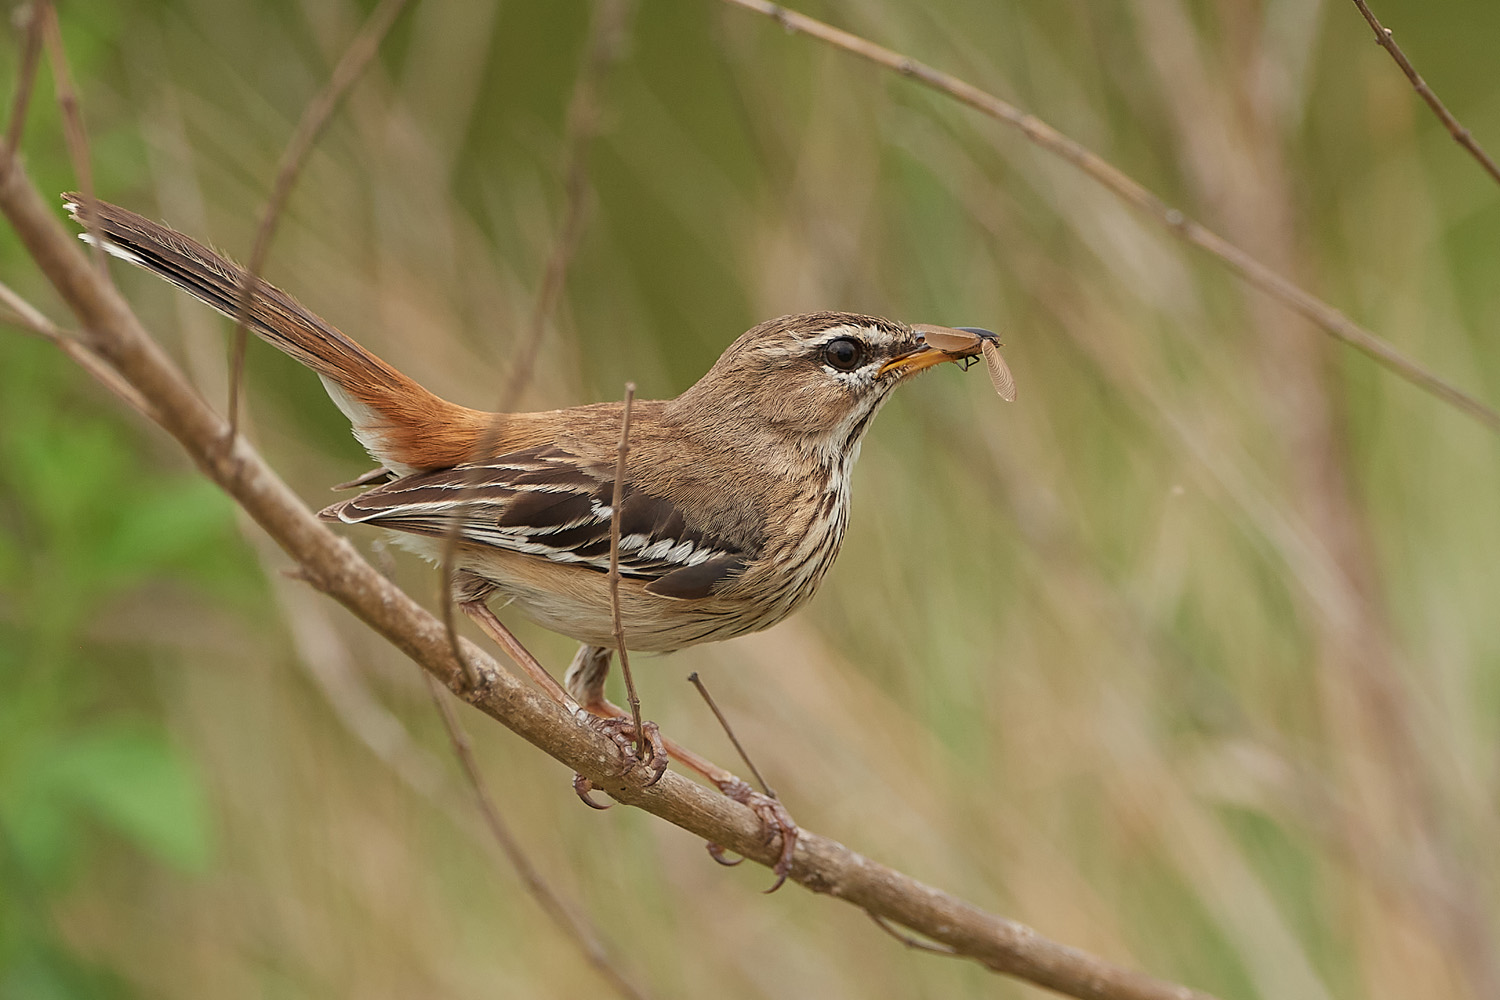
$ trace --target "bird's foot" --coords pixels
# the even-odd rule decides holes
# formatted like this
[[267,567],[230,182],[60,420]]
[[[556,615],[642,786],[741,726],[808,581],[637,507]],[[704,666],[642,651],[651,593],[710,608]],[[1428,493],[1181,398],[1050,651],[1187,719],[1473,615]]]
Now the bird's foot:
[[[781,840],[780,856],[772,869],[777,879],[765,892],[770,893],[779,889],[788,877],[800,830],[781,801],[773,796],[756,791],[741,779],[732,776],[715,782],[721,792],[730,798],[751,808],[762,821],[768,843],[779,836]],[[743,859],[728,860],[721,845],[711,842],[707,847],[709,854],[719,863],[728,866],[739,864]]]
[[[627,773],[637,767],[645,769],[647,778],[642,787],[651,787],[659,781],[671,762],[657,724],[649,721],[642,722],[641,728],[647,749],[644,758],[637,749],[636,726],[631,718],[620,716],[598,716],[590,713],[582,720],[591,728],[610,739],[617,746],[622,758],[622,770]],[[600,804],[589,795],[594,786],[588,778],[581,774],[574,774],[574,790],[585,804],[600,810],[609,808],[609,804]]]

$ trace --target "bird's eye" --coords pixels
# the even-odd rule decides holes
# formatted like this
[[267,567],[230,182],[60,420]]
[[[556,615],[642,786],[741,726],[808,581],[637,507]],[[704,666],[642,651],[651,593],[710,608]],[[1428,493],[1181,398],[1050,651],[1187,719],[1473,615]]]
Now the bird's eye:
[[858,340],[842,337],[832,341],[825,347],[824,358],[829,365],[839,371],[851,371],[860,365],[864,356],[863,346]]

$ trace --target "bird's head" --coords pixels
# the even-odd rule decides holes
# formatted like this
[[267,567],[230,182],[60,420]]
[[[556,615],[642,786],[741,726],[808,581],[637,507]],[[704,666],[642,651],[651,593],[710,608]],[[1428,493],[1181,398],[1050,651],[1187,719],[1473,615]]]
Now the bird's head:
[[996,336],[985,330],[904,324],[881,318],[850,313],[822,312],[785,316],[759,324],[738,338],[703,377],[673,403],[673,407],[699,424],[705,420],[721,426],[731,425],[746,438],[766,434],[794,438],[820,451],[849,454],[856,450],[871,419],[896,386],[921,371],[947,361],[961,362],[979,355]]

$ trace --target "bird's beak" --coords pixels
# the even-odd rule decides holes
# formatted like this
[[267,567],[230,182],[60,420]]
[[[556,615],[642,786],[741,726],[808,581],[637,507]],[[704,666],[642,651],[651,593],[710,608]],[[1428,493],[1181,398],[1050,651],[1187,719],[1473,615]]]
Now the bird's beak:
[[985,341],[999,342],[994,332],[977,328],[953,328],[931,325],[918,325],[913,328],[923,340],[922,345],[885,363],[878,372],[881,376],[895,371],[904,377],[948,361],[960,361],[980,355]]

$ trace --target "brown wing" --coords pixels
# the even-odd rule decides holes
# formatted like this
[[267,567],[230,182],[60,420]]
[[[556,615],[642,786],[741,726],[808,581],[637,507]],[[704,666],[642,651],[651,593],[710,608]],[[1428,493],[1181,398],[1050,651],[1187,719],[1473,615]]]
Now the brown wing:
[[[610,528],[614,487],[613,467],[581,458],[555,446],[542,446],[497,457],[493,460],[402,477],[327,508],[319,515],[329,520],[367,524],[434,537],[446,537],[457,518],[461,540],[606,572],[609,564]],[[689,599],[709,596],[723,581],[739,573],[756,554],[689,526],[678,507],[668,499],[639,490],[627,481],[621,493],[619,564],[621,576],[650,581],[646,589],[662,596]]]

